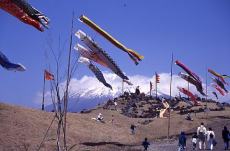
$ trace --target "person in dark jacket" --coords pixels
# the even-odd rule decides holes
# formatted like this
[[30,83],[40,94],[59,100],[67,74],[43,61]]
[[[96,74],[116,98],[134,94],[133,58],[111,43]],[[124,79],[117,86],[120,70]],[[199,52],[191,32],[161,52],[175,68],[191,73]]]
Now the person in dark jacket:
[[144,151],[148,151],[147,150],[150,144],[147,139],[146,137],[145,139],[142,143],[143,148],[144,146]]
[[186,147],[186,137],[184,132],[182,131],[179,137],[179,141],[178,144],[179,148],[178,151],[185,151]]
[[131,124],[130,128],[132,136],[133,135],[135,134],[135,130],[136,126],[133,124]]
[[229,146],[229,134],[230,136],[229,131],[225,125],[224,128],[222,132],[222,137],[224,141],[224,146],[225,150],[228,150]]
[[139,86],[137,86],[135,92],[135,93],[137,96],[140,95],[140,91]]

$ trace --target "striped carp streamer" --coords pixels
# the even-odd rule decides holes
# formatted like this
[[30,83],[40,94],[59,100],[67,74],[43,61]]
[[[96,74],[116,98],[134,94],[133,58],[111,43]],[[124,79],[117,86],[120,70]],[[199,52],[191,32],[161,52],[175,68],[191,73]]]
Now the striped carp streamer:
[[224,78],[230,78],[230,76],[225,74],[221,76]]
[[25,0],[0,0],[0,8],[12,15],[14,16],[23,22],[27,24],[31,25],[36,28],[40,31],[44,31],[44,28],[42,27],[48,28],[49,20],[45,15],[36,9],[32,6]]
[[0,51],[0,65],[4,68],[8,70],[17,71],[25,71],[26,69],[24,66],[19,63],[17,64],[10,62],[8,58]]
[[217,99],[218,101],[218,97],[217,93],[213,91],[212,93]]
[[228,93],[228,91],[225,87],[221,80],[220,80],[217,78],[212,78],[215,83],[227,93]]
[[201,84],[199,81],[197,81],[192,77],[188,75],[181,72],[178,74],[182,79],[183,79],[192,84],[196,87],[197,91],[201,93],[199,94],[202,94],[203,96],[207,95],[203,92],[202,82]]
[[81,56],[78,60],[78,62],[82,63],[87,65],[88,67],[94,74],[99,81],[104,84],[104,86],[108,87],[108,88],[112,89],[112,86],[106,82],[106,81],[102,73],[99,69],[99,68],[97,67],[93,64],[92,64],[90,60],[86,58]]
[[224,90],[222,88],[215,84],[211,85],[223,96],[225,95]]
[[124,82],[131,86],[133,85],[131,82],[125,79],[122,81]]
[[180,90],[179,91],[186,95],[190,97],[194,104],[194,105],[198,105],[200,104],[196,101],[196,97],[197,96],[193,95],[193,93],[186,89],[181,87],[176,87]]
[[136,52],[133,50],[126,47],[121,43],[113,37],[108,33],[101,28],[95,23],[92,21],[87,17],[83,15],[78,19],[90,27],[101,35],[110,42],[118,48],[122,50],[128,54],[130,58],[134,61],[137,66],[139,60],[140,62],[144,57],[140,55]]
[[193,72],[187,67],[183,64],[177,60],[175,62],[176,66],[177,65],[183,69],[183,70],[197,81],[201,83],[201,81],[198,75],[197,75]]
[[75,35],[87,46],[90,50],[89,50],[78,44],[75,47],[75,49],[79,51],[79,52],[82,56],[87,58],[110,69],[121,78],[124,79],[128,80],[128,77],[124,75],[124,74],[121,70],[116,64],[110,56],[101,48],[98,45],[93,39],[88,36],[83,32],[80,30],[78,31],[77,31]]
[[209,68],[208,71],[208,72],[212,74],[218,78],[225,84],[227,84],[227,83],[224,79],[224,77],[220,74]]

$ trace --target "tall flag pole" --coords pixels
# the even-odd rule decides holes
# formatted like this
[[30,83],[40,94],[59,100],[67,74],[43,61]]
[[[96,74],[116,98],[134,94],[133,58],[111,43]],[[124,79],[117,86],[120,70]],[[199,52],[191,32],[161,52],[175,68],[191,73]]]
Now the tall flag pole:
[[158,96],[157,93],[157,87],[158,89],[157,84],[160,83],[160,78],[158,74],[157,73],[156,71],[155,74],[155,79],[156,93],[156,100]]
[[124,80],[122,78],[122,94],[124,94]]
[[45,92],[45,81],[48,80],[54,80],[54,75],[49,72],[50,71],[44,70],[43,79],[43,93],[42,106],[42,110],[44,110],[44,99],[45,97],[44,98]]
[[42,111],[44,111],[44,101],[45,87],[45,80],[46,82],[45,77],[45,71],[43,74],[43,93],[42,106]]
[[[170,101],[172,101],[172,96],[171,92],[172,84],[172,79],[173,65],[173,59],[174,61],[173,57],[173,53],[172,51],[171,65],[171,69],[170,82]],[[167,137],[169,140],[170,132],[170,111],[171,113],[170,109],[171,110],[169,106],[169,110],[168,123],[168,133]]]
[[151,94],[152,90],[152,82],[150,80],[150,96],[152,96],[152,92]]
[[[188,82],[188,92],[189,90],[189,80]],[[188,95],[188,102],[190,98],[189,97]]]
[[[205,71],[206,77],[206,110],[208,109],[207,96],[208,95],[207,91],[208,93],[207,89],[207,85],[208,81],[207,72],[208,69],[207,69],[207,64],[205,68],[206,68],[205,70],[206,72]],[[207,116],[208,116],[208,112],[207,114],[206,118],[209,118]]]
[[208,81],[207,74],[207,64],[206,66],[206,102],[207,100],[207,94],[208,96],[207,91],[207,85]]

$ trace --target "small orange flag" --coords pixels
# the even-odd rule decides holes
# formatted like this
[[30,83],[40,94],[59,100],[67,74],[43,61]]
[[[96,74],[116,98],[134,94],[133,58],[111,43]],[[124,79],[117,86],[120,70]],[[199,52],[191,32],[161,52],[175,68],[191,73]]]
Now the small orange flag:
[[160,77],[156,72],[156,83],[160,83]]
[[48,80],[54,80],[54,75],[52,74],[46,70],[44,71],[45,77],[45,79]]

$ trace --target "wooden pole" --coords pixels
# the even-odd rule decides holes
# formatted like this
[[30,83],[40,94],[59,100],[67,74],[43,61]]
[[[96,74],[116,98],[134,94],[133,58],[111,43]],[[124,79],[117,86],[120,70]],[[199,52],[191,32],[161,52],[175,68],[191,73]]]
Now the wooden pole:
[[[171,65],[171,69],[170,82],[170,99],[172,102],[172,96],[171,92],[172,84],[172,79],[173,65],[173,54],[172,52]],[[169,110],[168,123],[168,133],[167,137],[169,140],[170,134],[170,111],[171,113],[170,109],[171,110],[169,106]]]
[[208,109],[207,96],[208,95],[207,92],[208,94],[207,89],[207,82],[208,84],[207,77],[207,66],[205,67],[206,73],[205,71],[206,76],[205,74],[206,78],[206,113],[207,111],[206,116],[206,120],[208,117]]
[[43,94],[42,105],[42,109],[44,112],[44,103],[45,97],[44,99],[45,91],[45,71],[43,74]]
[[[188,92],[189,90],[189,81],[188,83]],[[188,102],[189,100],[189,95],[188,97]]]
[[[207,65],[206,67],[206,103],[207,103],[207,97],[208,95],[207,92],[208,94],[207,89],[207,85],[208,81],[207,76]],[[206,104],[206,105],[207,105],[207,104]]]
[[72,45],[73,26],[74,17],[74,13],[73,11],[72,18],[72,22],[71,26],[70,39],[69,47],[68,62],[67,71],[67,75],[66,90],[64,96],[64,126],[63,130],[64,136],[64,150],[67,150],[66,134],[66,118],[67,114],[68,98],[68,91],[70,80],[70,73],[71,59]]
[[124,80],[122,78],[122,96],[124,93]]
[[152,88],[152,84],[150,80],[150,97],[152,96],[152,92],[151,94]]

